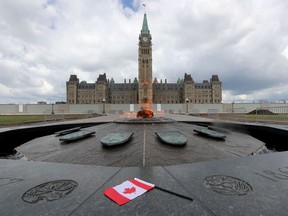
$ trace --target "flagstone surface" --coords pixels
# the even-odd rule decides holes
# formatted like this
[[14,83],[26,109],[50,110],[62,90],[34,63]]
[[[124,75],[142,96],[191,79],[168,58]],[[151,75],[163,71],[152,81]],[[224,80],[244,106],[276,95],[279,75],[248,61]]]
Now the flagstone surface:
[[[1,216],[22,215],[28,216],[43,215],[175,215],[276,215],[286,215],[288,208],[286,201],[288,194],[288,152],[261,155],[197,163],[168,166],[136,167],[116,167],[64,164],[45,162],[35,162],[19,160],[0,159],[0,208]],[[107,188],[112,187],[134,177],[144,180],[172,192],[192,198],[193,201],[184,198],[155,188],[136,198],[123,206],[118,205],[106,197],[102,192]],[[33,201],[28,203],[26,199]]]

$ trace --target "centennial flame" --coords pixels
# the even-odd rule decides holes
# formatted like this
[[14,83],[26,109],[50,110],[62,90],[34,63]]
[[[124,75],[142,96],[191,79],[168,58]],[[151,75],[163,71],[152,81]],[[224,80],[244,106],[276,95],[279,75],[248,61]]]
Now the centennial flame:
[[137,112],[137,118],[141,117],[144,118],[152,118],[154,115],[153,111],[149,108],[147,107],[141,107],[140,111]]
[[151,99],[150,97],[150,100],[149,99],[147,96],[147,89],[148,83],[152,83],[148,81],[147,80],[143,86],[144,92],[144,96],[141,101],[142,103],[142,107],[141,105],[140,111],[137,112],[137,118],[141,117],[144,118],[150,118],[154,117],[154,114],[151,108],[150,103],[153,101],[150,101]]

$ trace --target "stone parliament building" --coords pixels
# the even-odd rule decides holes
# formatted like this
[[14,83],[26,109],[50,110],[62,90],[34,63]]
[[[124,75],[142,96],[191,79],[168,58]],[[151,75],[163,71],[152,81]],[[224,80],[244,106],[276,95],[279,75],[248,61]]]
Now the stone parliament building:
[[201,83],[195,83],[191,75],[185,73],[184,79],[179,80],[175,83],[167,83],[166,78],[164,82],[152,78],[152,39],[148,25],[146,14],[144,14],[142,29],[139,36],[138,53],[138,79],[136,78],[131,82],[130,78],[126,83],[126,78],[124,83],[115,83],[113,79],[109,80],[106,76],[106,73],[100,74],[95,83],[88,83],[84,81],[79,82],[77,75],[70,75],[70,79],[66,83],[66,96],[67,104],[87,104],[102,103],[102,102],[114,104],[138,104],[147,103],[160,104],[193,103],[221,103],[222,99],[222,84],[217,75],[212,75],[210,81],[205,80]]

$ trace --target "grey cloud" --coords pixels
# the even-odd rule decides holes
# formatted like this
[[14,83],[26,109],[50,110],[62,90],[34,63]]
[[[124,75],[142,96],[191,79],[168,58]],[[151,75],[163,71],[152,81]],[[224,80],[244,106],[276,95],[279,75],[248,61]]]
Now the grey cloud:
[[[100,73],[106,73],[108,78],[113,78],[117,82],[122,82],[126,79],[137,77],[138,68],[138,36],[140,32],[144,12],[139,0],[134,0],[134,9],[124,8],[120,1],[95,1],[91,0],[77,1],[28,1],[2,0],[0,6],[0,83],[5,91],[0,91],[0,103],[7,103],[12,96],[16,101],[61,100],[65,100],[65,84],[71,73],[75,73],[83,80],[94,82]],[[218,74],[223,84],[224,95],[224,101],[240,98],[259,99],[264,96],[270,99],[277,97],[288,97],[286,89],[286,81],[288,77],[288,58],[282,54],[288,44],[288,24],[285,20],[288,7],[288,1],[224,1],[182,0],[174,1],[157,0],[147,3],[146,7],[149,27],[152,34],[153,46],[153,61],[154,77],[166,79],[170,82],[176,82],[178,78],[183,78],[185,72],[191,74],[197,83],[211,78],[212,74]],[[7,94],[7,89],[12,89],[12,94]]]

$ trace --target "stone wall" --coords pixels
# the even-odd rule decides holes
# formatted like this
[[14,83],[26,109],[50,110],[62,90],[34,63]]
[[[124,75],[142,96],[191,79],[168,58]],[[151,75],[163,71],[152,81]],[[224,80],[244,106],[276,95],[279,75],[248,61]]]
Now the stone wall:
[[[137,104],[105,104],[105,108],[103,104],[54,104],[52,107],[52,104],[0,104],[0,115],[29,114],[51,114],[53,110],[54,114],[84,114],[103,113],[103,108],[105,113],[117,114],[121,114],[125,112],[136,112],[139,110],[141,105]],[[210,114],[214,113],[247,113],[258,108],[263,108],[288,107],[288,103],[267,103],[263,104],[257,103],[237,103],[233,104],[229,103],[217,104],[195,104],[189,103],[187,108],[187,104],[151,104],[151,108],[156,112],[171,113],[186,113],[188,108],[188,112],[194,114],[206,113]]]

